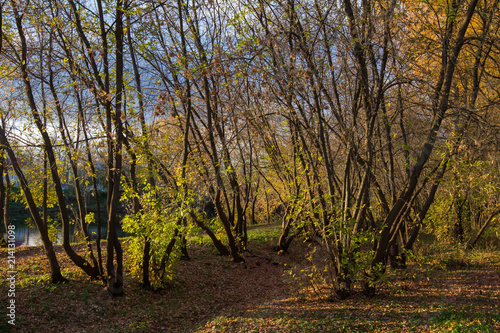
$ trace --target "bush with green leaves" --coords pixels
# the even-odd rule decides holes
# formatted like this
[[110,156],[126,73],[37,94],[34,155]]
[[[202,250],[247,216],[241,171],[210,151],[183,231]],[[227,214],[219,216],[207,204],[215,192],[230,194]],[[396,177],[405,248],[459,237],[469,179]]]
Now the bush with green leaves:
[[166,197],[161,197],[147,186],[142,189],[140,197],[125,185],[122,200],[127,200],[136,195],[141,205],[141,211],[124,216],[122,226],[124,231],[133,235],[130,239],[127,250],[130,258],[128,263],[131,274],[135,276],[141,276],[143,272],[144,245],[147,241],[150,245],[149,275],[152,288],[160,288],[173,279],[175,274],[175,266],[181,255],[179,237],[190,232],[187,223],[183,223],[187,217],[189,200],[170,200]]
[[[490,215],[500,208],[500,171],[495,163],[484,160],[471,161],[458,158],[450,162],[450,171],[443,179],[439,193],[425,220],[425,231],[435,234],[438,240],[449,244],[464,244],[478,232]],[[496,233],[500,231],[500,225],[493,221],[482,237],[491,240],[497,238]]]

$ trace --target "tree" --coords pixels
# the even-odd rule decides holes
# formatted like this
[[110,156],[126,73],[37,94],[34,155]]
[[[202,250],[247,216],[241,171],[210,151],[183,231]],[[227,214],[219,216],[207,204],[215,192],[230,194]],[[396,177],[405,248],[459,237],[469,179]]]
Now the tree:
[[[11,1],[12,12],[17,30],[17,35],[20,42],[20,53],[16,53],[20,71],[20,77],[24,86],[24,90],[32,117],[35,124],[43,141],[45,152],[50,166],[50,170],[57,197],[63,225],[63,245],[66,252],[73,262],[94,279],[97,275],[93,267],[73,250],[69,242],[69,216],[62,187],[62,183],[57,166],[57,158],[50,138],[46,128],[44,125],[36,103],[32,87],[31,79],[28,70],[28,46],[23,26],[23,15],[20,14],[19,4],[15,1]],[[32,215],[37,215],[36,207],[33,206],[34,202],[29,203]],[[25,195],[30,192],[26,186],[23,190]],[[36,226],[44,228],[40,220]],[[19,177],[21,172],[20,168],[16,173]],[[34,218],[35,222],[39,217]]]

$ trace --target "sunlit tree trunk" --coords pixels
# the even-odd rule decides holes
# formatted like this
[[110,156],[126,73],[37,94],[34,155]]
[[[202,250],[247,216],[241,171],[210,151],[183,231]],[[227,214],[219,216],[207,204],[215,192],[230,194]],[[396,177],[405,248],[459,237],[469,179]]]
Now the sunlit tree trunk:
[[0,129],[0,142],[7,153],[11,162],[11,165],[17,177],[34,221],[39,231],[45,254],[49,260],[50,270],[50,278],[52,283],[58,283],[65,282],[68,280],[62,276],[60,269],[52,243],[49,238],[47,228],[40,215],[32,194],[29,185],[19,164],[17,158],[6,137],[3,125]]

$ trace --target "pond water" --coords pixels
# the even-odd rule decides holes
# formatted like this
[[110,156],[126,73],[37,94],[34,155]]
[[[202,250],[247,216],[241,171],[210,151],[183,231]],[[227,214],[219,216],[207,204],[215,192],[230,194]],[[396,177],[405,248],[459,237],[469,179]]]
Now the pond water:
[[[35,228],[22,224],[15,224],[16,228],[15,229],[15,241],[16,247],[23,246],[40,246],[42,245],[39,231]],[[90,224],[88,227],[89,233],[94,240],[96,238],[98,229],[96,224]],[[123,231],[120,224],[117,228],[118,237],[128,236],[128,234]],[[106,239],[107,226],[101,226],[101,235],[102,239]],[[62,231],[57,233],[57,241],[53,243],[58,244],[62,244]],[[74,226],[70,226],[70,241],[74,241],[75,238],[74,233]],[[6,235],[4,232],[4,239],[6,239]]]

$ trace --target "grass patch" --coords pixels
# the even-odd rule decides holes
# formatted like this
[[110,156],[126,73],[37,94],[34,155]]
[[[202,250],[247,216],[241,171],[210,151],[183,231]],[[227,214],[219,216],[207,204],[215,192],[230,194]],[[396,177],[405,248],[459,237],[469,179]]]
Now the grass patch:
[[271,225],[265,225],[253,227],[248,228],[248,239],[250,244],[256,242],[262,244],[271,244],[275,245],[281,233],[282,229],[281,224],[278,225],[275,224]]

